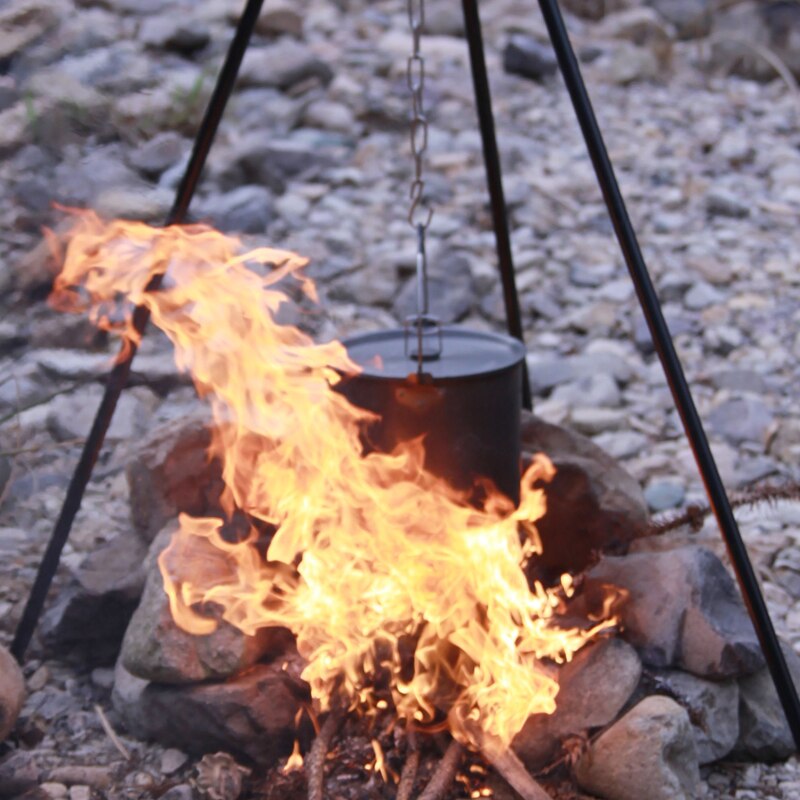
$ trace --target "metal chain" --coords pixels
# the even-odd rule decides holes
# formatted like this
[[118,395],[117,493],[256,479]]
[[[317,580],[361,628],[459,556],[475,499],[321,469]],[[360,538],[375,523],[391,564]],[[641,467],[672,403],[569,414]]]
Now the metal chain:
[[425,17],[425,0],[408,0],[408,14],[413,40],[412,54],[407,60],[407,81],[412,99],[412,117],[410,131],[411,150],[414,162],[414,174],[410,191],[411,202],[408,217],[409,223],[416,229],[422,228],[424,232],[430,224],[433,212],[427,205],[424,198],[423,157],[428,145],[428,121],[424,111],[424,100],[423,95],[425,79],[425,66],[420,47],[422,33]]

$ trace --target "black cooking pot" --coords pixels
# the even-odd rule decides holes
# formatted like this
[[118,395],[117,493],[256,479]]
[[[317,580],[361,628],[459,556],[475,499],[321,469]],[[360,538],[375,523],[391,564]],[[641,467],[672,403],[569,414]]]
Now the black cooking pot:
[[434,346],[426,345],[423,359],[418,358],[414,334],[401,328],[355,336],[344,341],[350,358],[364,370],[360,374],[345,377],[337,387],[353,404],[381,415],[361,433],[366,451],[391,452],[398,443],[424,435],[425,468],[479,501],[482,494],[475,481],[487,477],[516,504],[519,500],[520,464],[520,426],[524,347],[516,340],[502,335],[474,331],[457,326],[436,326]]

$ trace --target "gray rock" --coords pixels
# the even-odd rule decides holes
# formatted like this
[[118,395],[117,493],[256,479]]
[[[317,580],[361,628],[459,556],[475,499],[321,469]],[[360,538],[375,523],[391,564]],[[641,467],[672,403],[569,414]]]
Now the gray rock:
[[15,798],[27,791],[39,785],[42,770],[38,763],[35,752],[20,749],[12,751],[0,761],[0,798]]
[[[202,635],[190,634],[178,627],[171,612],[157,558],[170,541],[176,526],[170,525],[154,540],[148,558],[148,575],[142,598],[125,632],[120,659],[126,670],[137,677],[165,684],[183,684],[228,677],[253,665],[267,652],[275,657],[284,651],[291,640],[283,629],[265,629],[255,636],[248,636],[219,618],[219,612],[209,612],[208,616],[217,618],[218,626],[213,633]],[[230,574],[232,567],[222,552],[201,537],[192,537],[188,545],[181,549],[179,558],[169,562],[173,577],[178,578],[182,569],[198,578],[207,567],[219,580]]]
[[26,691],[24,676],[16,660],[6,648],[0,645],[0,742],[4,742],[13,729],[25,701]]
[[257,665],[243,674],[222,682],[212,682],[183,686],[159,685],[136,679],[118,665],[112,698],[115,708],[132,734],[140,738],[153,739],[166,746],[179,748],[192,756],[222,750],[246,756],[259,764],[269,765],[290,752],[296,732],[295,717],[303,704],[310,702],[308,687],[299,677],[302,666],[292,659],[265,665]]
[[597,739],[576,765],[575,774],[579,784],[583,789],[611,800],[693,800],[700,776],[693,733],[687,712],[672,699],[655,695],[643,700]]
[[739,444],[746,442],[751,442],[763,445],[766,441],[767,435],[773,423],[773,416],[767,406],[757,397],[750,395],[745,395],[741,397],[725,401],[712,410],[708,415],[708,424],[712,430],[732,443]]
[[[73,393],[56,396],[48,405],[47,424],[50,433],[58,441],[83,440],[88,434],[103,394],[102,386],[91,385],[80,388]],[[126,440],[141,436],[146,430],[150,414],[144,403],[132,393],[122,393],[106,437],[110,440]]]
[[282,39],[276,43],[259,48],[254,47],[248,50],[241,67],[239,80],[243,86],[260,86],[275,87],[285,91],[293,86],[310,79],[315,79],[325,86],[333,79],[333,71],[328,64],[316,56],[312,50],[305,45],[290,39]]
[[607,68],[607,76],[610,81],[621,86],[626,86],[637,82],[654,80],[660,77],[662,73],[658,58],[650,49],[627,43],[620,43],[612,52]]
[[687,292],[684,296],[683,301],[686,308],[693,311],[701,310],[709,306],[723,302],[726,296],[724,293],[710,284],[704,281],[697,281]]
[[[739,680],[740,696],[739,714],[740,720],[740,735],[733,752],[734,757],[770,762],[787,758],[796,752],[796,747],[768,668],[764,668],[760,672]],[[800,658],[788,644],[782,642],[781,646],[795,686],[800,690]]]
[[288,35],[300,38],[303,33],[303,15],[290,3],[279,2],[271,4],[262,11],[256,24],[256,33],[265,36],[273,36]]
[[158,134],[131,152],[129,156],[129,162],[137,170],[148,177],[154,179],[179,161],[188,148],[186,141],[176,133],[168,131]]
[[683,486],[673,481],[655,481],[648,486],[645,490],[644,495],[650,509],[655,512],[659,512],[680,506],[685,498],[685,491]]
[[648,4],[657,11],[662,18],[674,28],[678,39],[687,40],[706,37],[711,31],[713,17],[709,0],[648,0]]
[[239,186],[226,194],[218,194],[206,200],[200,210],[201,215],[210,219],[212,225],[219,230],[249,233],[263,233],[273,216],[272,197],[269,191],[261,185]]
[[666,552],[634,553],[624,557],[605,557],[588,573],[591,579],[626,589],[630,596],[621,612],[624,637],[637,648],[645,664],[656,667],[678,666],[698,676],[719,679],[751,674],[763,666],[763,656],[751,623],[734,582],[722,563],[711,551],[690,545]]
[[694,732],[699,763],[703,765],[719,760],[731,752],[739,736],[739,689],[736,681],[708,681],[681,671],[658,671],[653,674],[654,683],[659,694],[666,694],[678,702],[687,710]]
[[194,412],[166,423],[148,432],[125,468],[130,492],[131,516],[136,529],[147,541],[151,541],[162,528],[182,512],[195,516],[220,514],[219,500],[224,486],[218,460],[209,461],[207,453],[211,439],[209,427],[209,412],[203,407]]
[[748,392],[754,394],[761,394],[767,391],[767,383],[762,375],[750,369],[726,369],[710,375],[711,384],[717,389],[728,389],[737,392]]
[[462,37],[465,33],[463,10],[455,4],[435,4],[425,10],[425,22],[424,29],[426,33],[436,36],[443,36]]
[[326,130],[338,131],[344,133],[353,133],[361,128],[349,106],[341,103],[325,100],[319,100],[309,104],[304,113],[303,118],[304,123],[309,126]]
[[143,20],[139,29],[139,40],[147,47],[169,50],[188,55],[206,46],[210,40],[210,33],[208,28],[203,22],[187,16],[177,14],[173,16],[159,15],[150,15]]
[[588,406],[574,409],[570,415],[570,424],[580,433],[591,435],[620,428],[627,418],[627,412],[623,410]]
[[126,627],[138,603],[144,587],[145,575],[143,564],[146,554],[146,546],[133,529],[118,534],[108,542],[90,553],[84,560],[76,572],[73,580],[58,596],[55,602],[44,614],[40,628],[43,640],[48,647],[56,649],[78,645],[91,651],[95,664],[100,658],[114,662]]
[[732,192],[722,187],[714,187],[708,193],[706,197],[706,207],[709,214],[713,216],[721,216],[741,219],[750,215],[750,206],[738,196]]
[[578,405],[593,408],[603,407],[608,408],[618,407],[621,403],[621,395],[615,379],[610,375],[602,373],[588,376],[584,376],[574,381],[556,387],[551,396],[555,400],[560,400],[572,406]]
[[531,568],[549,571],[553,574],[585,568],[596,551],[620,551],[648,522],[647,507],[639,485],[617,462],[592,442],[581,435],[547,423],[524,411],[522,425],[523,461],[539,451],[545,453],[556,467],[556,475],[545,488],[549,512],[536,524],[543,542],[543,553],[531,561]]
[[196,796],[190,784],[178,784],[180,785],[174,786],[161,796],[161,800],[195,800]]
[[508,73],[517,75],[537,81],[542,81],[557,72],[558,65],[551,45],[540,42],[532,37],[522,34],[514,34],[503,50],[503,69]]
[[538,770],[552,759],[562,738],[607,725],[615,719],[635,690],[641,677],[641,663],[634,649],[619,639],[613,638],[599,641],[582,649],[571,662],[561,667],[558,673],[559,692],[556,698],[556,711],[550,715],[542,714],[531,716],[514,740],[512,747],[530,770]]
[[[475,284],[467,258],[457,253],[450,253],[441,258],[431,259],[428,287],[430,312],[440,318],[443,323],[455,322],[463,318],[472,310],[477,300]],[[396,298],[392,308],[394,314],[400,321],[417,312],[417,284],[416,277],[410,277],[404,284]]]

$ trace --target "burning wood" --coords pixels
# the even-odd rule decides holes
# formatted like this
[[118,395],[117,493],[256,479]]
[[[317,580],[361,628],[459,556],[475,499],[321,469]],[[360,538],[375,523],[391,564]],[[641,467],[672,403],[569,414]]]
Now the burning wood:
[[[180,517],[181,529],[159,560],[173,615],[180,626],[192,634],[209,634],[219,623],[201,611],[211,602],[225,620],[249,635],[269,626],[285,626],[294,633],[318,713],[339,703],[368,715],[389,704],[400,718],[417,725],[445,721],[456,741],[474,748],[490,740],[497,759],[532,713],[552,713],[558,685],[542,667],[543,658],[562,662],[614,621],[602,618],[587,629],[558,627],[557,612],[573,589],[568,574],[555,589],[528,585],[523,567],[542,550],[534,524],[545,512],[541,483],[553,474],[546,458],[536,457],[521,480],[521,503],[514,509],[500,493],[490,493],[482,510],[470,506],[465,496],[422,469],[423,442],[401,443],[392,454],[363,454],[358,431],[374,415],[354,407],[332,388],[342,375],[358,371],[339,342],[317,345],[295,327],[278,324],[273,317],[287,299],[278,282],[294,282],[311,298],[315,287],[300,273],[305,261],[294,254],[265,248],[241,255],[237,241],[200,226],[159,230],[135,223],[104,223],[91,213],[80,214],[66,248],[64,272],[57,279],[53,302],[63,310],[86,311],[96,323],[125,337],[131,336],[130,303],[147,305],[154,322],[174,341],[178,365],[191,371],[199,391],[210,400],[217,426],[211,451],[223,461],[224,507],[276,528],[265,556],[255,526],[244,540],[230,540],[220,519]],[[202,564],[184,560],[197,536],[212,546],[219,557]],[[165,274],[163,288],[155,294],[144,289],[157,271]],[[318,769],[309,766],[314,798],[319,790]],[[261,265],[278,265],[262,276]]]

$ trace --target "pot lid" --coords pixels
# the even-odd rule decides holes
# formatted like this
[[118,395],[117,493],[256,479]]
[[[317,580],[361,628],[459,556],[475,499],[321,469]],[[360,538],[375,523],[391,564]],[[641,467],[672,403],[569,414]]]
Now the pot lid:
[[[438,358],[423,361],[423,371],[434,378],[460,378],[485,375],[507,369],[521,362],[526,352],[523,344],[517,340],[501,334],[471,330],[460,326],[441,326],[441,354]],[[390,329],[353,336],[343,341],[351,359],[361,367],[365,376],[398,379],[403,379],[417,371],[417,358],[413,355],[414,345],[414,332],[403,329]]]

